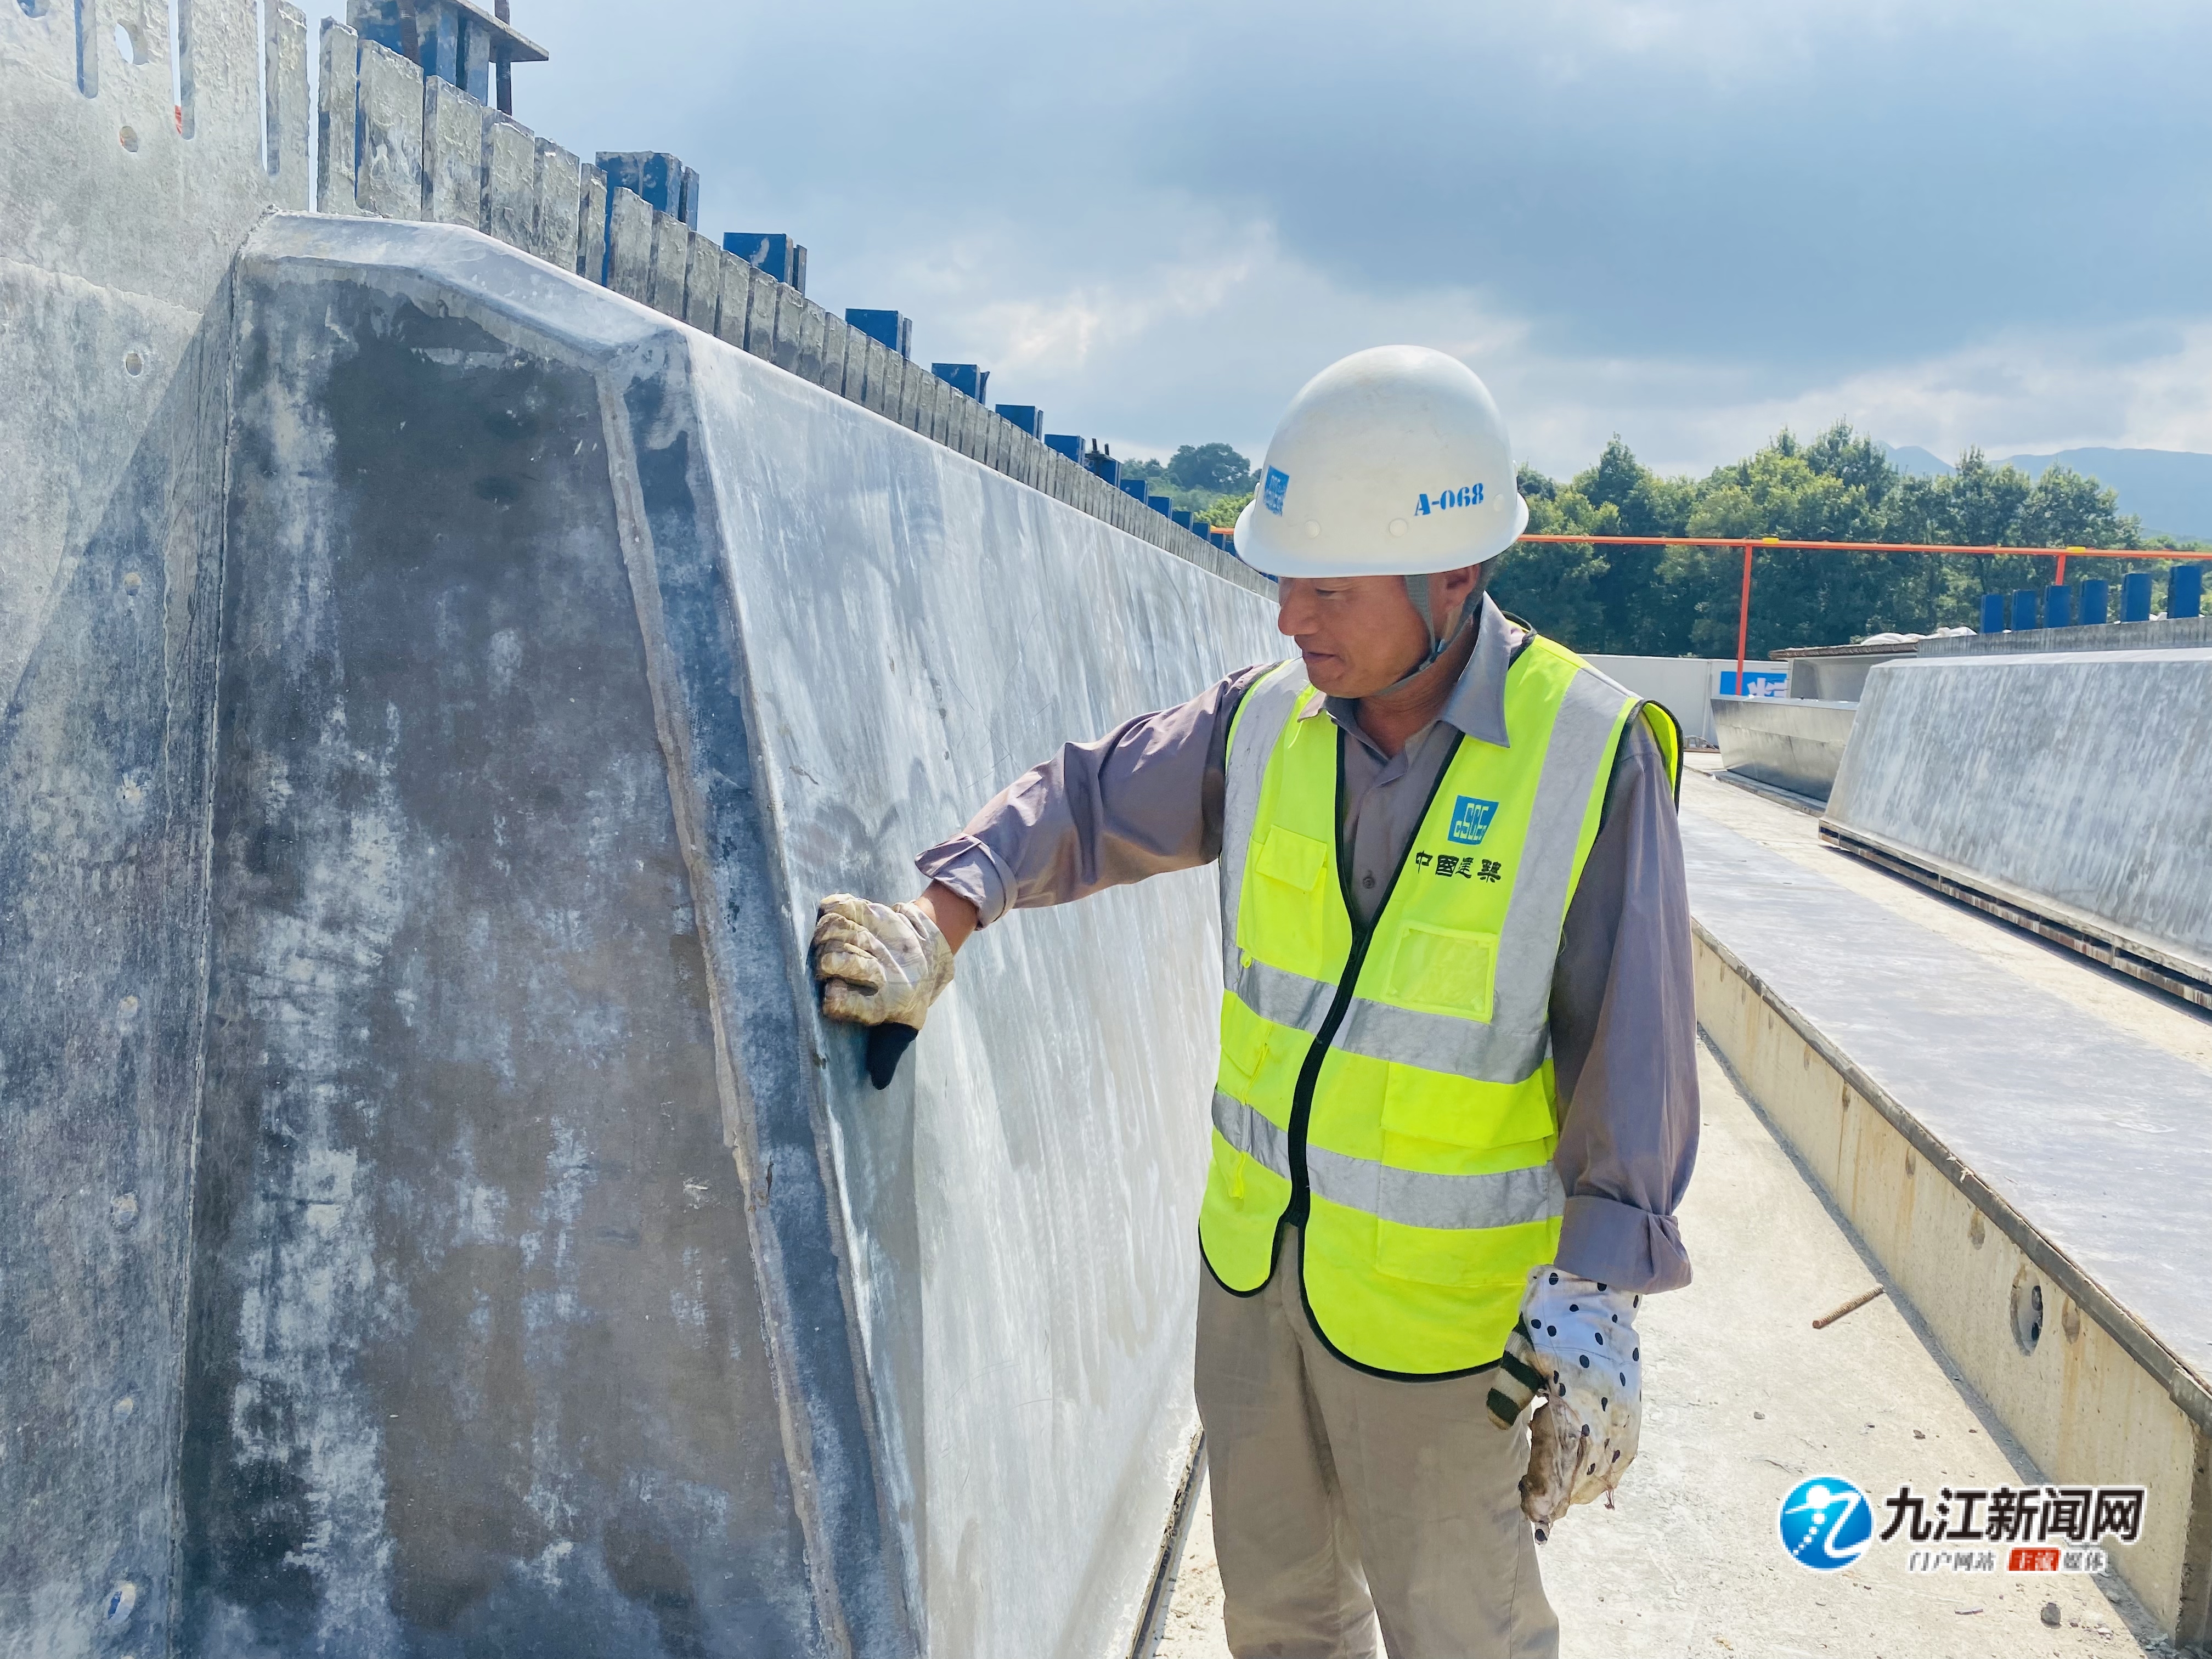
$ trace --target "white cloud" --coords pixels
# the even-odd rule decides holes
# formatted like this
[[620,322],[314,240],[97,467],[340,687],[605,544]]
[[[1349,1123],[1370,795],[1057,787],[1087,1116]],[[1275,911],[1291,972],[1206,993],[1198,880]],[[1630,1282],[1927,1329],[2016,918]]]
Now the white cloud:
[[2190,77],[2212,41],[2212,14],[2181,0],[1872,0],[1851,8],[1775,5],[1771,0],[1422,0],[1385,9],[1299,0],[1262,8],[1133,0],[1108,15],[1000,0],[949,0],[926,16],[875,0],[652,5],[617,31],[586,0],[530,0],[523,25],[553,47],[555,63],[517,76],[522,118],[579,149],[665,146],[702,171],[709,228],[791,229],[810,246],[817,299],[905,310],[923,360],[976,361],[994,371],[994,398],[1043,404],[1049,424],[1148,454],[1219,437],[1255,454],[1295,387],[1342,352],[1394,339],[1436,344],[1467,357],[1498,392],[1523,454],[1553,473],[1581,467],[1618,430],[1652,464],[1695,471],[1743,453],[1785,423],[1809,431],[1839,416],[1889,441],[2003,453],[2089,442],[2211,448],[2202,264],[2212,247],[2212,113]]

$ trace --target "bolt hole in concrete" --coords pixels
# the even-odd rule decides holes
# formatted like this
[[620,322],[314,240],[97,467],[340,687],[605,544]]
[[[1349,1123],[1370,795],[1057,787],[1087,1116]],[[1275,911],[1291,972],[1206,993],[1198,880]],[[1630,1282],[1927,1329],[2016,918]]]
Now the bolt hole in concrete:
[[2044,1301],[2042,1287],[2030,1278],[2024,1267],[2015,1281],[2012,1293],[2012,1319],[2014,1339],[2023,1354],[2032,1354],[2039,1342],[2044,1322]]
[[[142,374],[144,365],[142,355],[134,349],[127,352],[124,357],[123,365],[127,374],[135,377]],[[126,149],[135,148],[135,143],[126,143]],[[127,135],[130,131],[127,127],[125,131]]]
[[105,1620],[111,1625],[121,1625],[128,1620],[135,1608],[138,1593],[134,1583],[125,1581],[115,1585],[106,1601]]
[[132,27],[125,23],[118,22],[113,29],[113,39],[118,56],[125,64],[138,65],[149,61]]
[[126,153],[136,154],[139,148],[139,142],[134,128],[126,125],[119,130],[118,141]]

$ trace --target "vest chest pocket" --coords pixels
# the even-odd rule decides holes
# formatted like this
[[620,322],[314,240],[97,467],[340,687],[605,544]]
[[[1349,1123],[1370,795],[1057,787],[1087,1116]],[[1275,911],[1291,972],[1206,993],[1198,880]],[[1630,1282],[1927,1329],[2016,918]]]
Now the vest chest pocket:
[[1488,1023],[1492,1014],[1498,940],[1497,934],[1449,927],[1413,920],[1402,923],[1392,946],[1383,994],[1391,1004],[1419,1012]]
[[1277,824],[1269,829],[1257,857],[1256,866],[1261,874],[1301,892],[1310,892],[1320,881],[1328,864],[1328,848],[1321,842]]
[[1326,843],[1278,824],[1271,826],[1253,856],[1252,867],[1260,879],[1247,883],[1241,909],[1240,941],[1246,951],[1273,964],[1318,978],[1329,971],[1323,964],[1342,951],[1331,951],[1330,909],[1341,904],[1327,878],[1331,860]]

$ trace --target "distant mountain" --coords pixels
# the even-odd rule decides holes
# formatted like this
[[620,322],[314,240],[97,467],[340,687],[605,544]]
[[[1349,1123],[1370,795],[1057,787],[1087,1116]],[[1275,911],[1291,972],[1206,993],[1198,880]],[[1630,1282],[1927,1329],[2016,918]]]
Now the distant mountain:
[[2212,454],[2157,450],[2089,447],[2044,455],[2014,455],[2008,463],[2035,477],[2055,464],[2094,477],[2118,492],[2120,512],[2138,516],[2147,534],[2212,539]]
[[[2212,539],[2212,454],[2146,449],[2087,447],[2041,455],[2022,454],[1992,461],[1996,465],[2011,465],[2035,478],[2056,464],[2094,478],[2118,492],[2120,512],[2138,516],[2146,533],[2188,539]],[[1885,447],[1891,462],[1901,471],[1920,476],[1942,476],[1955,470],[1921,447]]]
[[1917,446],[1895,447],[1884,445],[1889,461],[1900,471],[1915,476],[1929,477],[1948,475],[1955,470],[1926,448]]

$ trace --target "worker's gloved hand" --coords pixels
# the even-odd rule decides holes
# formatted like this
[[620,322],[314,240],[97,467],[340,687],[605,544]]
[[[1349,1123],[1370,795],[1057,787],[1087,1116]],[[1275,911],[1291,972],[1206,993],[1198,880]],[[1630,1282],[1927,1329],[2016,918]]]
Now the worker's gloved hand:
[[[850,895],[834,894],[821,900],[811,945],[813,972],[822,984],[822,1011],[830,1019],[870,1026],[897,1026],[919,1030],[932,1004],[954,977],[953,951],[929,914],[910,902],[888,907]],[[877,1086],[885,1086],[904,1042],[884,1045],[888,1057],[880,1067],[875,1064],[876,1044],[871,1043],[872,1071],[881,1070]]]
[[1614,1290],[1551,1266],[1533,1271],[1522,1309],[1486,1404],[1498,1425],[1510,1429],[1533,1399],[1541,1399],[1530,1424],[1532,1457],[1522,1484],[1522,1506],[1540,1541],[1571,1505],[1609,1495],[1635,1457],[1640,1425],[1640,1347],[1633,1323],[1641,1297]]

